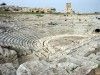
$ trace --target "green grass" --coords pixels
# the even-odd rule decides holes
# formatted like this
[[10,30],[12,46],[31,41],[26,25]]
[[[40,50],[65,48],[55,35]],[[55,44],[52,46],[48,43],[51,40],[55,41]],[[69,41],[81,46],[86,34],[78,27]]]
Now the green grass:
[[35,16],[39,17],[43,17],[45,15],[41,14],[38,14]]

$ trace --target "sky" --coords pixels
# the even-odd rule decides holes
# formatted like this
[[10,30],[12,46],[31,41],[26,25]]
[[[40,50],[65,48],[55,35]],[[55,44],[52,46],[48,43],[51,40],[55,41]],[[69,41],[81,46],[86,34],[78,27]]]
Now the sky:
[[71,2],[72,3],[72,7],[75,12],[100,12],[100,0],[0,0],[0,3],[4,2],[8,4],[9,5],[13,5],[27,7],[45,7],[43,8],[49,7],[53,7],[57,9],[57,11],[59,11],[63,12],[65,9],[66,4],[67,2]]

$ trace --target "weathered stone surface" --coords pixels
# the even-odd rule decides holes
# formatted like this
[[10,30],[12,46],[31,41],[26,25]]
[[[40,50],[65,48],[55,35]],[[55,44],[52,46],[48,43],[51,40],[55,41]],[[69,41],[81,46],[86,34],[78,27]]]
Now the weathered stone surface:
[[[97,64],[91,62],[85,61],[81,61],[79,62],[75,61],[75,63],[70,61],[71,62],[68,61],[66,61],[70,59],[65,58],[68,59],[64,61],[65,62],[56,63],[58,62],[54,63],[56,62],[49,63],[51,62],[41,61],[37,61],[39,60],[34,61],[30,61],[25,63],[21,65],[20,66],[17,71],[17,75],[56,75],[54,74],[59,75],[84,75],[88,74],[91,70],[92,69],[96,68],[97,66]],[[76,63],[78,64],[75,64]],[[86,64],[87,63],[89,64]]]
[[12,66],[14,65],[10,63],[6,63],[4,64],[0,64],[0,75],[16,75],[16,69]]
[[16,67],[16,69],[19,65],[17,54],[14,50],[8,50],[10,49],[0,47],[0,64],[9,63],[13,63],[14,67]]

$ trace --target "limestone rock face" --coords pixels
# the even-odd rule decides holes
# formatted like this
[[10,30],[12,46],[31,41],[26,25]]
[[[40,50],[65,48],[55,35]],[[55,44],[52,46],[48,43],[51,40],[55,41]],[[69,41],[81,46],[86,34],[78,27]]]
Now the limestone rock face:
[[[88,62],[89,64],[85,64],[87,63],[87,61],[84,61],[80,62],[82,61],[77,62],[78,60],[74,63],[66,61],[66,60],[63,62],[58,63],[56,62],[57,63],[53,62],[53,63],[48,62],[41,60],[43,61],[37,61],[39,60],[35,61],[30,61],[25,63],[21,65],[20,66],[17,71],[17,75],[84,75],[88,74],[91,70],[92,69],[97,67],[97,64],[91,63],[93,62]],[[83,64],[78,64],[80,63],[81,63]],[[70,60],[69,58],[68,60]],[[75,64],[76,62],[77,64]]]
[[6,63],[4,64],[0,64],[0,75],[16,75],[16,69],[12,66],[14,65],[10,63]]
[[9,63],[13,63],[14,67],[16,67],[17,68],[19,64],[18,61],[17,53],[13,50],[8,50],[10,49],[0,47],[0,64]]
[[3,55],[3,50],[0,46],[0,55]]
[[21,65],[20,66],[17,71],[17,75],[44,75],[43,72],[44,72],[48,69],[50,64],[46,63],[48,62],[42,61],[40,61],[36,60],[38,61],[33,61],[27,62]]

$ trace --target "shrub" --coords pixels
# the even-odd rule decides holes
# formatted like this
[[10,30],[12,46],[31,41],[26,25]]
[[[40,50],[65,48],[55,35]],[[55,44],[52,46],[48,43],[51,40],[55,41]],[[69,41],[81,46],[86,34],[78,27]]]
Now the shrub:
[[45,15],[39,14],[35,15],[38,17],[43,17]]
[[47,24],[49,25],[58,25],[58,24],[54,22],[50,22],[50,23]]
[[0,5],[8,5],[5,3],[1,3]]

